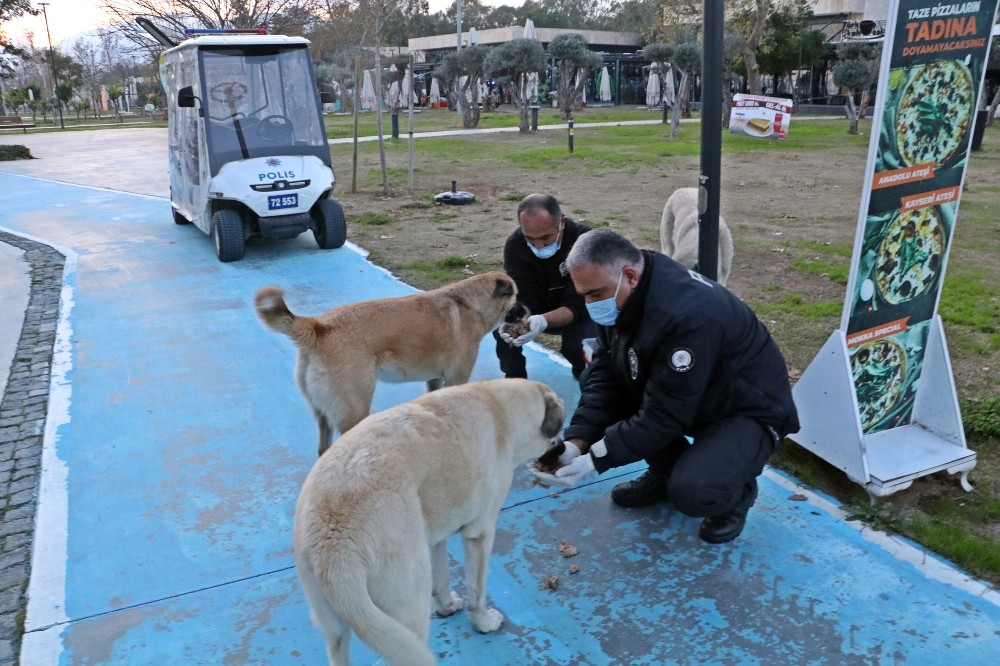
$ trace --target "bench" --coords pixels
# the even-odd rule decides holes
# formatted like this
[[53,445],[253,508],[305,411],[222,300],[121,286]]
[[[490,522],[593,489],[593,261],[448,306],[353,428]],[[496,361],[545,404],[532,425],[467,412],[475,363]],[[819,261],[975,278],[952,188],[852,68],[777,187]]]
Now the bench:
[[14,129],[21,128],[26,135],[27,128],[36,128],[36,123],[25,123],[20,116],[0,116],[0,129]]

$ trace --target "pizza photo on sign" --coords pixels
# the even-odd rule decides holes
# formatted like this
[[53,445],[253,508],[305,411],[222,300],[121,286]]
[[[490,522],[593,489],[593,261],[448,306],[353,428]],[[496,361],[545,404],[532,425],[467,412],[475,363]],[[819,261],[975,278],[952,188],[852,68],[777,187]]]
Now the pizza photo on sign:
[[883,236],[876,259],[875,278],[878,294],[885,303],[896,305],[909,301],[923,294],[932,288],[941,271],[945,247],[945,227],[937,207],[925,207],[900,213],[893,218]]
[[[905,71],[906,79],[899,94],[895,109],[894,127],[896,151],[903,166],[931,163],[941,166],[964,154],[969,130],[973,120],[976,97],[972,76],[966,64],[959,60],[942,60],[912,67]],[[898,82],[903,70],[897,70],[893,72]]]
[[903,393],[906,376],[907,360],[903,346],[889,337],[859,346],[851,355],[851,367],[863,430],[867,431],[884,419],[893,410]]

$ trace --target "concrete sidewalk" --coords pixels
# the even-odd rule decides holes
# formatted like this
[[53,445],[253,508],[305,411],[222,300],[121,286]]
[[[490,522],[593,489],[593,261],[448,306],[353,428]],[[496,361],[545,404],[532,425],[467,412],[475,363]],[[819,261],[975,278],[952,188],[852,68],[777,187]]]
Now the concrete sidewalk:
[[[83,141],[80,155],[53,143],[59,182],[0,172],[0,208],[5,231],[54,244],[68,256],[60,278],[61,310],[49,352],[53,362],[43,449],[23,664],[324,664],[324,649],[297,585],[290,549],[291,515],[298,489],[313,460],[314,423],[292,381],[294,351],[285,339],[262,328],[250,307],[254,289],[269,283],[284,286],[292,308],[309,314],[342,303],[412,291],[350,248],[321,252],[307,235],[290,241],[251,243],[244,261],[221,265],[201,231],[172,224],[168,202],[161,197],[95,188]],[[850,524],[830,502],[769,469],[745,534],[733,544],[712,547],[697,540],[697,522],[662,506],[630,511],[613,506],[606,495],[613,484],[641,471],[634,465],[562,494],[532,488],[526,471],[519,471],[501,518],[488,589],[507,621],[496,635],[474,633],[463,613],[432,622],[431,647],[446,664],[937,664],[949,659],[984,665],[1000,654],[1000,594],[907,542]],[[538,349],[529,351],[529,373],[553,386],[571,409],[579,395],[567,368]],[[379,386],[376,410],[419,394],[419,385]],[[498,376],[490,343],[483,342],[475,379]],[[141,173],[157,139],[150,134],[148,149],[115,167]],[[356,641],[352,652],[358,664],[376,663],[371,651]],[[571,561],[558,555],[562,538],[581,549]],[[540,582],[554,573],[562,582],[556,590],[540,589]],[[453,539],[454,576],[461,572],[461,547]]]

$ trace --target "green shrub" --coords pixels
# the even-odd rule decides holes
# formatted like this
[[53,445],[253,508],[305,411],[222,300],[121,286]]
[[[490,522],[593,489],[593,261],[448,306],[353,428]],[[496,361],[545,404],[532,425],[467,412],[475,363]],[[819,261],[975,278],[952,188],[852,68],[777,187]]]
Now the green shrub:
[[33,159],[29,149],[23,145],[0,145],[0,161],[8,161],[24,159]]

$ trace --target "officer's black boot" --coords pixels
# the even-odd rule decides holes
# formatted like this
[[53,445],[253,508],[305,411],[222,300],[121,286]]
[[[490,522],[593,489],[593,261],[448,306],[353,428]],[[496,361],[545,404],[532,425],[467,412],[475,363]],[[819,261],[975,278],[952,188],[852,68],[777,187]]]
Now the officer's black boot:
[[714,544],[719,544],[731,541],[739,536],[745,525],[747,514],[757,498],[758,492],[757,482],[754,478],[750,483],[749,493],[744,492],[744,499],[730,511],[722,515],[705,518],[700,526],[699,535],[702,540]]
[[611,498],[614,503],[620,506],[634,508],[643,507],[667,500],[667,483],[670,473],[670,468],[664,469],[650,467],[644,474],[637,478],[617,485],[611,490]]

